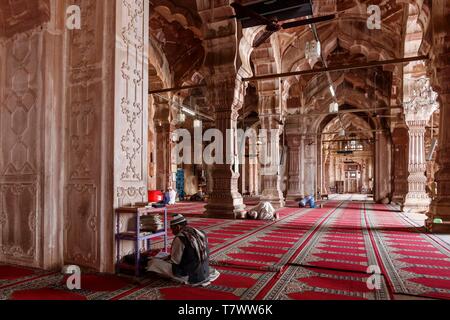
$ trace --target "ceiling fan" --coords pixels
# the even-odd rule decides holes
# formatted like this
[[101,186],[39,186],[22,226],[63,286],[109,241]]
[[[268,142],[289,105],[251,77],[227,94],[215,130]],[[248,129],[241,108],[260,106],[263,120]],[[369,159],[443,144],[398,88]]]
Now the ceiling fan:
[[275,33],[279,31],[288,29],[332,20],[336,18],[335,14],[316,17],[291,22],[283,23],[279,22],[282,20],[287,20],[300,17],[311,16],[312,14],[312,6],[310,1],[301,1],[297,0],[292,2],[291,6],[285,1],[265,1],[250,5],[243,5],[237,2],[232,3],[231,6],[236,10],[236,18],[241,21],[244,28],[260,25],[266,25],[266,31],[259,36],[253,43],[253,47],[258,47],[261,45]]

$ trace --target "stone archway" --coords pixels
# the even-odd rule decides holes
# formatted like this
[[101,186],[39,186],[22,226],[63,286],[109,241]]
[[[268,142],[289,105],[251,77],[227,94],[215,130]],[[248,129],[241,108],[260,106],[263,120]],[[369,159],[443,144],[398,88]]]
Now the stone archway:
[[373,194],[376,181],[375,172],[375,135],[370,124],[357,113],[344,113],[340,117],[331,115],[324,119],[319,128],[319,133],[321,137],[321,145],[318,145],[318,185],[318,189],[321,194],[342,193],[347,193],[364,194],[368,195]]

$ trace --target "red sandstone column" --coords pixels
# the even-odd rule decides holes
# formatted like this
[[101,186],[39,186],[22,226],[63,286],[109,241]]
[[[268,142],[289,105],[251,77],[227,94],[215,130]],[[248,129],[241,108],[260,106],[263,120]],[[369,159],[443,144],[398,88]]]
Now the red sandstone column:
[[[427,214],[428,218],[425,223],[426,227],[430,230],[443,229],[450,231],[450,132],[449,128],[450,118],[450,37],[449,33],[450,27],[450,2],[445,0],[434,0],[432,4],[431,18],[430,22],[429,31],[425,36],[421,51],[424,52],[431,46],[430,56],[431,62],[428,66],[429,68],[430,78],[433,88],[438,94],[438,99],[440,106],[440,122],[437,157],[437,163],[441,169],[435,174],[435,179],[437,183],[437,196],[432,202],[429,210]],[[436,223],[435,219],[440,219],[444,224]]]
[[426,227],[430,230],[434,230],[434,219],[441,219],[446,224],[445,227],[450,230],[450,132],[449,128],[450,120],[450,94],[449,79],[446,79],[446,94],[441,90],[439,99],[441,106],[441,115],[440,132],[438,146],[437,160],[440,170],[436,173],[437,191],[437,197],[432,202],[429,210],[427,214]]
[[301,140],[299,135],[291,136],[288,135],[287,139],[289,151],[289,159],[288,157],[289,165],[289,170],[288,191],[287,198],[293,200],[303,197],[302,196],[300,188],[301,183],[300,178],[300,150]]
[[[262,187],[261,202],[269,202],[277,209],[285,206],[285,202],[281,187],[280,162],[280,135],[282,132],[282,127],[274,116],[270,115],[261,115],[261,126],[263,130],[266,130],[266,141],[262,141],[263,145],[267,148],[266,154],[270,157],[265,162],[261,164],[261,171]],[[264,156],[261,159],[263,160]]]
[[[238,111],[242,106],[245,89],[245,84],[234,77],[227,75],[227,77],[216,77],[212,79],[209,84],[210,102],[215,106],[216,124],[215,128],[221,131],[224,139],[223,143],[224,149],[224,164],[213,164],[213,184],[208,203],[206,207],[206,216],[216,218],[241,218],[245,217],[245,208],[242,197],[238,190],[238,185],[239,173],[230,162],[237,158],[236,131],[232,134],[227,134],[227,129],[237,130],[237,123]],[[227,145],[231,146],[232,149],[226,150]]]
[[393,202],[400,204],[402,204],[408,191],[408,159],[409,137],[407,128],[397,127],[394,131],[392,135],[393,141],[393,162],[394,166],[393,171]]

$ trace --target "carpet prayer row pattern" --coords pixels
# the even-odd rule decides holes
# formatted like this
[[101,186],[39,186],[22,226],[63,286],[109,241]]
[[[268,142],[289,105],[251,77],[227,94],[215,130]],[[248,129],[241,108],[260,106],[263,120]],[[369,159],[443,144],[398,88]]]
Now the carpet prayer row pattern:
[[[207,232],[211,251],[211,264],[221,272],[219,279],[205,289],[181,285],[149,274],[139,285],[129,278],[102,274],[83,274],[81,280],[82,290],[69,291],[66,286],[66,277],[60,273],[0,264],[0,299],[25,300],[148,300],[160,299],[173,300],[267,300],[309,299],[356,300],[390,300],[397,294],[444,299],[450,299],[450,250],[447,244],[413,225],[392,207],[359,202],[340,201],[328,201],[323,208],[311,209],[285,208],[280,211],[280,219],[275,222],[248,220],[223,220],[202,218],[204,203],[184,203],[170,208],[168,213],[185,213],[191,225]],[[163,241],[157,238],[152,245],[161,248]]]

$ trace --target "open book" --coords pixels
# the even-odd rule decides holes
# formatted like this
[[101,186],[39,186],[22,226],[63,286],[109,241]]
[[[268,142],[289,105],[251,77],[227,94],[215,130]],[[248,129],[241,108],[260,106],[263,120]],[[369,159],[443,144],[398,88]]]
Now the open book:
[[154,258],[161,259],[165,259],[170,256],[170,254],[162,251],[160,252],[156,255],[155,254]]

